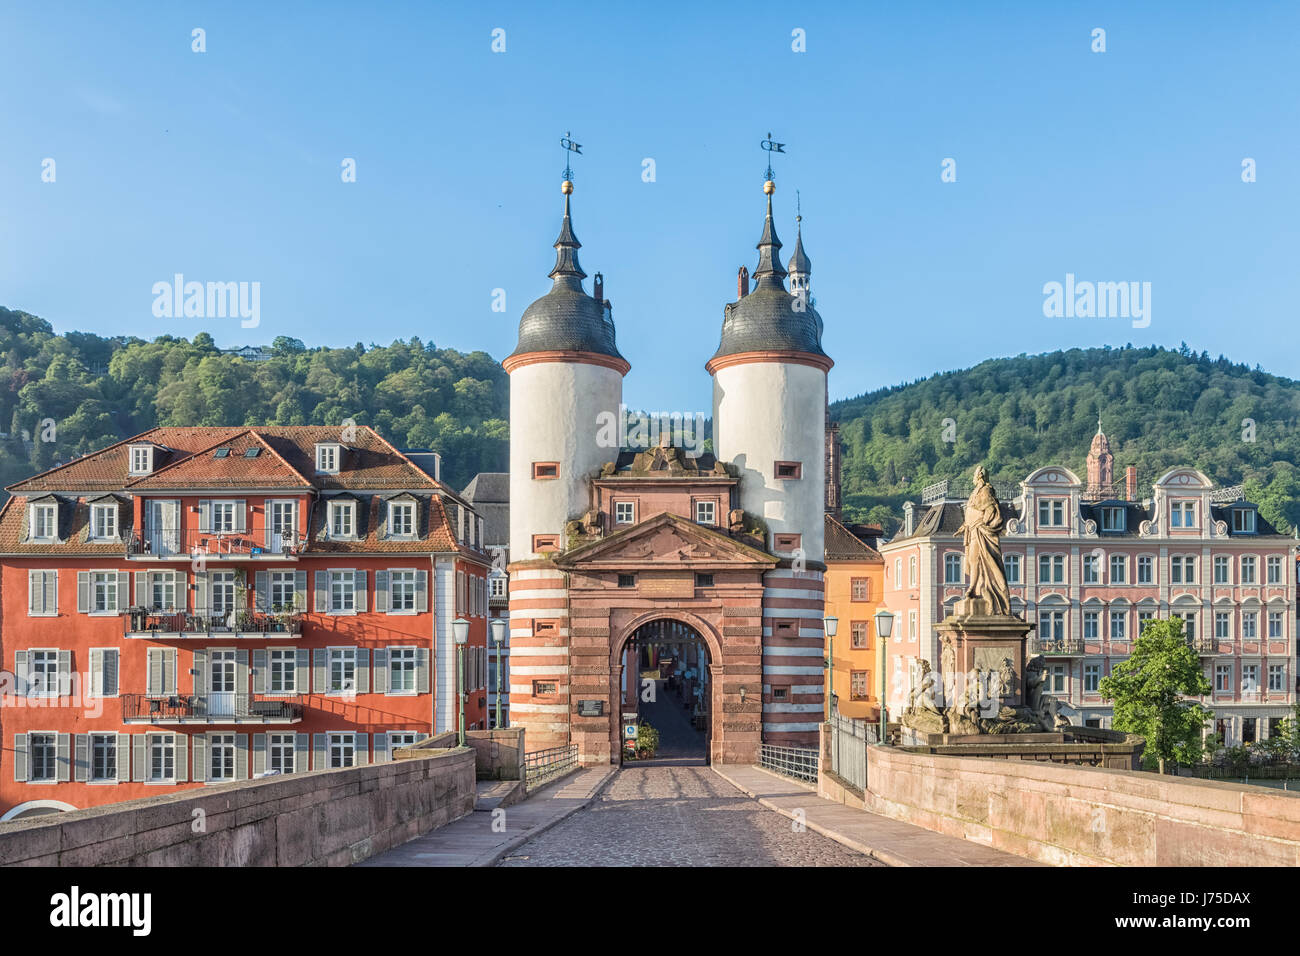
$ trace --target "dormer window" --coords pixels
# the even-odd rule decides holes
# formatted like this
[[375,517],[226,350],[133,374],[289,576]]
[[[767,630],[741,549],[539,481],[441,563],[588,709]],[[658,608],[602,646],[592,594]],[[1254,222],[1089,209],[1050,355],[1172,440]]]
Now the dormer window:
[[1065,527],[1065,502],[1061,499],[1043,499],[1038,502],[1038,523],[1040,527]]
[[1252,509],[1239,508],[1232,511],[1232,532],[1237,533],[1252,534],[1256,532],[1256,512]]
[[132,445],[130,449],[130,456],[129,469],[131,475],[147,475],[152,473],[154,462],[154,445]]
[[337,443],[319,443],[315,445],[316,455],[316,472],[323,474],[338,474],[341,458],[341,446]]
[[328,531],[330,536],[347,538],[354,537],[356,532],[355,515],[355,506],[353,501],[337,501],[329,503],[328,522]]
[[1101,530],[1105,532],[1124,532],[1126,528],[1126,512],[1124,508],[1118,507],[1102,507],[1101,512]]
[[1171,528],[1192,528],[1196,527],[1195,516],[1195,504],[1191,501],[1175,501],[1171,506],[1171,515],[1170,524]]
[[91,527],[90,532],[92,540],[109,540],[116,539],[118,535],[117,525],[118,511],[118,506],[114,503],[111,504],[96,504],[91,506]]
[[393,537],[413,537],[415,532],[415,503],[407,501],[388,503],[388,525],[389,535]]
[[47,541],[53,541],[57,539],[57,505],[49,503],[33,504],[30,510],[30,536],[32,540]]

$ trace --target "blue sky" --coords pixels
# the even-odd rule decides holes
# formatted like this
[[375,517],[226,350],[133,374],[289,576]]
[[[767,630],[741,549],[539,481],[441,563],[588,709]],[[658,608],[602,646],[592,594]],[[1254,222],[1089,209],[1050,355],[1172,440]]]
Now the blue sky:
[[[1300,5],[1280,4],[739,4],[71,4],[7,2],[0,25],[0,304],[45,316],[57,329],[151,336],[211,331],[222,346],[295,335],[311,345],[420,339],[501,357],[511,351],[521,310],[546,291],[561,208],[562,133],[584,144],[575,166],[574,220],[587,273],[604,272],[623,352],[633,365],[624,390],[628,404],[679,411],[709,408],[706,372],[739,265],[754,266],[762,213],[763,136],[770,130],[788,152],[776,159],[778,230],[790,254],[798,189],[835,399],[998,356],[1063,347],[1181,342],[1299,378],[1300,201]],[[180,272],[189,280],[261,282],[261,326],[242,330],[237,319],[155,318],[151,286]],[[1151,325],[1136,330],[1127,319],[1046,319],[1042,286],[1070,273],[1082,280],[1151,282]],[[357,183],[340,182],[343,158],[357,160]],[[205,29],[207,53],[191,52],[193,28]],[[1256,160],[1258,182],[1242,183],[1241,163]],[[941,163],[956,160],[957,182],[941,183]],[[492,29],[505,29],[506,52],[492,53]],[[43,159],[56,160],[56,182],[41,182]],[[1091,52],[1096,27],[1106,30],[1106,53]],[[491,311],[495,288],[506,289],[506,312]],[[655,159],[656,182],[642,181],[643,158]],[[806,52],[792,52],[793,29],[806,31]]]

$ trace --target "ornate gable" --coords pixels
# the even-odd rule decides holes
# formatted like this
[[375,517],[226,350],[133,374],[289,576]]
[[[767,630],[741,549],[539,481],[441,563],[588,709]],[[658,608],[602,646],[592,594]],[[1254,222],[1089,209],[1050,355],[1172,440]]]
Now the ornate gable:
[[645,521],[603,539],[573,549],[556,558],[556,565],[568,569],[604,570],[679,567],[707,570],[711,568],[749,566],[757,569],[777,565],[777,558],[734,539],[722,532],[669,513],[662,513]]

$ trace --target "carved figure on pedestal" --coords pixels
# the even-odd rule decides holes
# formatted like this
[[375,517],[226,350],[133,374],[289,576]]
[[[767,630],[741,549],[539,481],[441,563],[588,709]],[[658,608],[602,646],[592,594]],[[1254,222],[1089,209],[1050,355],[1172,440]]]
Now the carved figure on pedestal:
[[1010,615],[1010,602],[999,538],[1002,526],[1001,510],[996,494],[983,466],[977,466],[974,473],[974,489],[965,506],[964,522],[960,529],[963,538],[965,563],[970,582],[965,592],[966,599],[982,600],[987,603],[990,613],[996,615]]

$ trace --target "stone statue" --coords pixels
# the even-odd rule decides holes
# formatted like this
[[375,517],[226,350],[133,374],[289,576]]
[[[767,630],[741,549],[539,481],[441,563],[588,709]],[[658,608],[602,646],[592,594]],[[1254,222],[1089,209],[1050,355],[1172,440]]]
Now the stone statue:
[[964,523],[960,529],[963,536],[965,565],[971,581],[965,592],[966,598],[987,602],[988,614],[1010,616],[1010,603],[999,539],[1002,523],[1001,511],[996,494],[983,467],[977,466],[974,473],[975,486],[965,506]]

